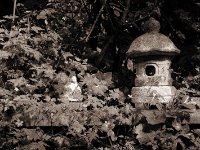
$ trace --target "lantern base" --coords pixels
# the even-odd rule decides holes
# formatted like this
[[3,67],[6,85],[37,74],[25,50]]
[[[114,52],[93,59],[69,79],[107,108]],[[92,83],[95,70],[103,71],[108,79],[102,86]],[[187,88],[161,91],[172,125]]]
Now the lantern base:
[[133,87],[132,90],[132,99],[133,103],[148,103],[152,104],[161,103],[168,103],[172,101],[175,98],[177,89],[173,86],[143,86],[141,87]]

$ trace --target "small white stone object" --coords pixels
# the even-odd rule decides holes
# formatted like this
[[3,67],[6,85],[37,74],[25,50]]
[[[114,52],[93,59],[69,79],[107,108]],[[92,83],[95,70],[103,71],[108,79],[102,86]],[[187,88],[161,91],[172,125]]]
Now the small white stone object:
[[72,82],[70,82],[65,85],[65,89],[66,91],[63,97],[67,99],[66,100],[73,102],[82,101],[83,97],[81,88],[78,84],[76,76],[72,76],[71,81]]

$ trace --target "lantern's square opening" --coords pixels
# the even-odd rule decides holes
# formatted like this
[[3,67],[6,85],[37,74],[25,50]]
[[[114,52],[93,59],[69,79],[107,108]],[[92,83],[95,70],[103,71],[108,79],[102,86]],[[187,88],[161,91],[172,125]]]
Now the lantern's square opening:
[[147,65],[145,69],[145,74],[148,76],[154,76],[156,74],[156,70],[155,66],[151,65]]

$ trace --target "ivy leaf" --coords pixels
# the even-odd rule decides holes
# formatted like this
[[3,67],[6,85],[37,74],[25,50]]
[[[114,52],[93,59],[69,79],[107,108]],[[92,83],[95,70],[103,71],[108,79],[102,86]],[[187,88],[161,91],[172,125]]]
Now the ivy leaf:
[[101,84],[99,85],[89,87],[92,88],[90,90],[91,94],[99,96],[103,96],[108,89],[107,86],[105,86]]
[[115,125],[112,123],[108,121],[106,121],[102,124],[101,129],[101,130],[107,133],[108,137],[110,137],[112,141],[116,141],[117,139],[117,138],[114,133],[112,129],[113,129]]
[[57,74],[56,73],[56,78],[59,82],[66,83],[69,79],[69,77],[65,74],[67,73],[61,72]]
[[108,115],[114,116],[115,115],[119,115],[119,108],[117,108],[113,106],[107,107],[109,106],[105,106],[104,109],[108,110]]
[[12,55],[12,54],[6,51],[0,50],[0,60],[4,59],[8,59],[8,57]]
[[65,147],[65,146],[69,147],[70,144],[66,137],[63,137],[59,135],[60,136],[53,137],[51,141],[59,147]]
[[108,98],[119,99],[120,97],[120,92],[118,87],[117,89],[111,90],[109,90],[109,95],[110,97]]
[[87,102],[85,105],[86,107],[90,105],[91,105],[95,108],[102,108],[105,104],[107,102],[105,102],[101,100],[96,97],[91,96],[93,95],[88,95]]
[[105,92],[108,90],[108,86],[107,86],[105,81],[102,80],[101,82],[99,79],[98,80],[94,74],[92,75],[91,75],[87,73],[83,80],[83,84],[87,85],[88,91],[88,93],[93,95],[100,96],[104,96]]
[[100,80],[102,80],[106,81],[106,85],[109,85],[107,86],[112,87],[114,83],[113,84],[112,72],[105,72],[103,73],[99,71],[96,73],[96,77]]
[[26,135],[27,139],[31,141],[35,141],[40,140],[40,139],[42,135],[42,133],[37,131],[36,129],[30,129],[24,128],[23,130]]
[[23,77],[19,77],[21,78],[13,79],[7,80],[15,85],[14,86],[14,87],[18,87],[24,85],[28,84],[27,83],[27,80]]
[[27,149],[32,150],[46,150],[46,147],[44,146],[49,146],[47,144],[41,141],[37,142],[34,142],[29,145],[28,145]]
[[2,28],[0,28],[0,33],[4,33],[6,30]]
[[120,17],[120,13],[116,8],[114,11],[114,14],[118,17]]
[[16,102],[16,106],[19,107],[23,106],[24,110],[25,108],[25,106],[29,106],[32,105],[32,102],[30,98],[29,99],[29,95],[21,95],[17,96],[12,100]]
[[172,122],[172,126],[178,131],[182,130],[182,125],[176,120],[175,120]]
[[29,45],[21,44],[20,46],[23,51],[24,49],[25,54],[32,58],[36,59],[38,62],[42,56],[42,54],[38,51],[37,50],[30,47]]
[[41,100],[42,96],[42,94],[33,94],[33,99],[35,99],[37,101]]
[[121,109],[122,112],[129,116],[131,116],[129,115],[135,113],[135,109],[129,104],[126,104],[124,108],[123,106]]
[[141,143],[139,144],[146,144],[150,142],[153,142],[154,140],[155,135],[156,137],[156,133],[153,131],[149,133],[147,133],[143,132],[143,125],[141,124],[137,125],[135,128],[135,133],[138,135],[136,136],[137,140]]
[[36,26],[32,26],[31,29],[32,30],[37,33],[40,33],[38,32],[45,30],[40,27]]
[[146,110],[148,111],[142,111],[142,113],[146,118],[147,122],[152,125],[159,124],[160,123],[164,123],[166,119],[165,115],[161,112],[159,111],[150,111]]
[[19,127],[23,126],[23,121],[22,121],[18,119],[17,120],[15,123],[16,126]]
[[0,97],[3,98],[1,97],[6,98],[8,98],[8,96],[12,96],[12,93],[9,91],[0,87]]
[[80,124],[78,121],[74,121],[71,125],[70,128],[71,126],[72,131],[74,131],[79,134],[87,129],[82,125],[84,124]]
[[59,121],[62,126],[68,126],[69,128],[70,121],[70,117],[66,115],[60,115],[59,117]]
[[38,20],[41,19],[47,19],[48,15],[52,15],[50,14],[57,12],[53,9],[46,9],[42,10],[39,14],[38,16],[37,14],[37,18]]
[[99,137],[97,133],[97,130],[96,129],[92,129],[90,128],[88,132],[87,130],[87,136],[90,144],[93,140],[94,140],[98,138]]
[[55,74],[55,70],[53,68],[50,64],[43,64],[40,66],[36,66],[32,67],[32,69],[37,71],[37,76],[41,76],[41,75],[48,78],[53,79],[54,79]]

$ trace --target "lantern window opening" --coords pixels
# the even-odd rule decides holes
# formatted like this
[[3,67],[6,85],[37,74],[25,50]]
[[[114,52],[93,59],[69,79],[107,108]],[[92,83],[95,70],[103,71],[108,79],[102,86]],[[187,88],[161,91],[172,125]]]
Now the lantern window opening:
[[148,64],[145,66],[145,70],[144,74],[147,76],[153,76],[157,74],[158,72],[158,67],[154,64]]

